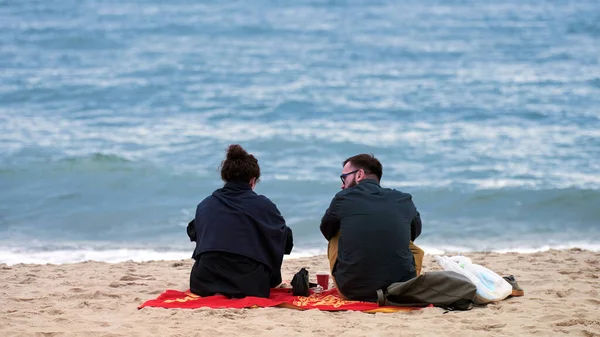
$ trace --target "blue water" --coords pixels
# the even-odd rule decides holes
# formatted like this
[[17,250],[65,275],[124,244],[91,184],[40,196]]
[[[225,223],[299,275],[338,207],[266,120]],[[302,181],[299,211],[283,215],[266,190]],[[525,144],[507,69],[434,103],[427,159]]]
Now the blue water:
[[429,251],[525,251],[570,247],[600,249],[600,1],[576,1],[295,1],[211,2],[138,0],[112,1],[0,1],[0,263],[35,262],[63,263],[90,259],[106,261],[189,258],[193,247],[184,232],[198,202],[221,185],[218,169],[228,144],[239,143],[257,156],[264,175],[256,191],[273,199],[295,233],[295,256],[322,253],[327,245],[317,226],[332,196],[339,190],[341,163],[346,157],[363,152],[374,153],[384,164],[383,184],[412,194],[425,226],[417,243]]

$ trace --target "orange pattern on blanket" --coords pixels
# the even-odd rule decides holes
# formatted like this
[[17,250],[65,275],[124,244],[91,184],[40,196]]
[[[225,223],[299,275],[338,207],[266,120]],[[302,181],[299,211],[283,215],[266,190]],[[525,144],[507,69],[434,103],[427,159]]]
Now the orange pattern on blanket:
[[201,297],[197,295],[189,292],[185,292],[186,296],[182,298],[177,298],[170,300],[166,300],[163,302],[167,303],[171,303],[175,302],[184,303],[190,301],[196,300]]
[[330,306],[336,308],[338,308],[350,302],[356,302],[352,301],[345,300],[339,297],[339,295],[323,295],[314,293],[307,297],[301,296],[297,296],[297,299],[294,300],[292,304],[296,306],[302,307],[319,306]]
[[319,293],[312,293],[309,297],[291,295],[291,289],[272,289],[269,298],[247,297],[240,299],[231,299],[221,295],[202,297],[189,292],[190,291],[183,292],[172,290],[167,290],[161,294],[156,299],[147,301],[138,307],[138,309],[145,307],[180,308],[186,308],[190,309],[206,307],[213,308],[245,308],[268,307],[278,307],[302,310],[315,309],[326,311],[334,311],[353,310],[373,313],[376,312],[389,312],[408,311],[420,309],[419,307],[406,307],[380,306],[376,303],[346,300],[340,297],[336,289],[334,289]]

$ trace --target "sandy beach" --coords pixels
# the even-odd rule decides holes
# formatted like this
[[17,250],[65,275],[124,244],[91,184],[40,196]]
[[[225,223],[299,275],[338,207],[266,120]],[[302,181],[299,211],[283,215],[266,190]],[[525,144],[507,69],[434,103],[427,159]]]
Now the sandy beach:
[[[430,308],[404,313],[321,312],[315,310],[301,311],[279,308],[244,309],[240,310],[186,309],[136,308],[144,301],[155,297],[166,289],[186,290],[188,286],[188,276],[193,260],[109,263],[93,262],[60,265],[0,264],[0,287],[4,304],[0,310],[0,336],[212,336],[235,335],[284,336],[464,336],[563,336],[600,336],[600,253],[577,249],[553,250],[529,254],[511,253],[468,253],[464,255],[502,275],[514,274],[525,291],[525,296],[506,300],[464,312],[447,312],[438,308]],[[308,267],[314,280],[316,271],[326,269],[327,263],[325,256],[284,260],[283,273],[288,280],[300,267]],[[424,271],[441,270],[431,255],[425,255]]]

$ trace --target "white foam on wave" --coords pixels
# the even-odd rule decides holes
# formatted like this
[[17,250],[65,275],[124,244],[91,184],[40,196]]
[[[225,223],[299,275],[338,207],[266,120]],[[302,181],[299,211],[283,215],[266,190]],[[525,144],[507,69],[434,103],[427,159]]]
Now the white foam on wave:
[[327,254],[326,247],[324,248],[319,248],[301,249],[295,250],[289,255],[284,256],[284,260],[287,259],[293,259],[309,257],[321,255],[325,255]]
[[596,252],[600,251],[600,244],[584,242],[568,242],[570,243],[545,245],[529,246],[522,244],[517,244],[503,248],[479,249],[475,246],[463,246],[443,245],[441,246],[419,245],[420,248],[424,250],[426,254],[433,255],[441,255],[449,253],[485,252],[506,253],[516,253],[527,254],[552,250],[563,250],[577,248]]
[[[395,121],[388,120],[365,123],[361,120],[353,121],[344,121],[344,127],[340,129],[340,122],[328,119],[299,120],[251,121],[238,120],[232,124],[230,120],[209,121],[199,116],[180,116],[164,117],[160,121],[142,118],[136,119],[132,117],[127,119],[107,117],[94,121],[90,124],[82,121],[57,118],[12,116],[2,119],[3,138],[26,145],[32,143],[69,149],[87,141],[102,141],[115,146],[126,143],[143,145],[153,147],[163,144],[173,145],[201,138],[229,141],[233,140],[244,141],[278,138],[289,141],[321,140],[331,142],[348,142],[357,144],[381,147],[396,146],[400,143],[423,146],[427,149],[442,146],[448,141],[456,141],[458,136],[468,144],[475,140],[480,151],[488,152],[487,145],[497,147],[498,143],[519,142],[519,147],[506,146],[494,149],[495,153],[499,151],[514,155],[528,155],[532,149],[538,154],[556,154],[553,143],[564,145],[573,144],[577,137],[600,138],[600,130],[593,128],[585,128],[568,125],[537,125],[517,124],[500,126],[493,123],[448,122],[438,123]],[[124,125],[111,125],[109,133],[103,125],[93,125],[98,122],[123,123]],[[97,148],[89,148],[88,151],[97,151]]]
[[[65,264],[82,262],[87,261],[97,261],[111,263],[116,263],[128,261],[140,262],[145,261],[177,260],[188,259],[191,257],[191,251],[156,251],[148,249],[124,249],[94,250],[90,249],[70,250],[39,251],[37,252],[18,252],[8,249],[0,249],[0,262],[8,265],[21,264]],[[299,249],[284,257],[286,259],[292,259],[315,256],[325,254],[327,250],[318,248],[312,248],[310,249]]]
[[159,260],[178,260],[190,258],[192,252],[188,251],[170,251],[160,252],[148,249],[124,249],[96,250],[60,250],[32,252],[19,252],[12,250],[0,249],[0,263],[4,263],[10,265],[21,263],[28,264],[59,264],[74,263],[88,261],[98,261],[112,263],[117,263],[127,261],[133,261],[137,262]]
[[514,187],[525,187],[534,188],[538,185],[537,181],[529,179],[518,179],[512,178],[510,179],[465,179],[464,182],[474,185],[481,189],[498,189]]
[[[149,249],[130,249],[126,248],[118,249],[95,250],[91,249],[41,251],[32,252],[19,251],[7,248],[0,248],[0,264],[12,265],[17,264],[67,264],[88,261],[95,261],[111,263],[116,263],[128,261],[140,262],[145,261],[166,261],[191,259],[191,250],[181,251],[157,251]],[[600,252],[600,244],[595,244],[583,242],[573,242],[562,244],[531,247],[523,245],[517,245],[510,247],[487,250],[483,250],[472,247],[447,245],[442,246],[418,245],[429,255],[441,255],[451,253],[462,253],[486,251],[500,253],[506,253],[513,252],[525,254],[547,251],[553,249],[560,250],[577,248],[596,252]],[[317,256],[327,254],[325,245],[311,248],[295,248],[291,255],[286,255],[283,259],[293,259]]]
[[[467,121],[425,122],[413,122],[389,120],[368,122],[345,120],[341,129],[339,121],[320,118],[299,121],[294,119],[267,121],[239,120],[232,124],[230,119],[210,120],[203,116],[170,116],[157,119],[132,118],[128,120],[101,117],[92,121],[73,120],[57,117],[24,117],[16,115],[10,117],[0,116],[1,151],[14,152],[27,146],[48,148],[68,156],[85,156],[98,153],[99,147],[105,155],[114,155],[131,160],[152,160],[168,166],[175,153],[183,155],[192,151],[205,158],[215,158],[204,165],[219,163],[223,143],[272,142],[302,143],[301,147],[289,146],[288,155],[271,163],[282,177],[300,174],[307,177],[315,174],[315,163],[300,166],[286,162],[289,157],[314,160],[314,156],[304,155],[307,144],[353,144],[357,147],[370,147],[384,149],[382,158],[392,170],[419,179],[424,168],[401,162],[392,153],[386,158],[386,149],[391,149],[401,144],[409,149],[418,149],[423,156],[438,156],[443,153],[447,161],[459,163],[481,162],[477,158],[491,158],[490,171],[494,173],[495,179],[472,179],[464,182],[483,188],[499,188],[519,186],[532,187],[547,184],[561,188],[573,187],[594,188],[600,185],[600,180],[595,173],[600,169],[600,162],[592,157],[593,148],[579,145],[582,139],[600,139],[600,129],[570,125],[547,125],[516,123],[499,125],[495,122],[482,122],[475,124]],[[480,169],[476,163],[472,166],[441,168],[438,176],[421,179],[426,186],[428,180],[437,185],[451,174]],[[340,154],[336,146],[321,147],[318,158],[327,158]],[[322,161],[326,168],[332,165]],[[569,160],[560,160],[563,156]],[[219,158],[214,157],[218,151]]]

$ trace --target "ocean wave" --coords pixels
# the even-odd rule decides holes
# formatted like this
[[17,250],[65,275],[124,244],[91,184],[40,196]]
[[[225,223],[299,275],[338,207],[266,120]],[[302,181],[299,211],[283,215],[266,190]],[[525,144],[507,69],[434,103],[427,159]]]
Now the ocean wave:
[[[453,152],[443,156],[437,153],[446,151],[442,148],[432,153],[418,145],[410,146],[397,151],[393,148],[379,147],[362,148],[364,152],[375,154],[384,164],[383,186],[411,190],[420,190],[442,188],[472,190],[538,190],[575,188],[580,189],[600,189],[600,178],[596,173],[600,168],[600,162],[591,157],[597,155],[591,147],[588,151],[578,150],[579,154],[564,152],[565,160],[558,158],[561,154],[535,150],[531,143],[531,151],[536,151],[537,160],[528,159],[525,154],[497,151],[490,153],[480,148],[447,150]],[[183,175],[195,179],[208,179],[219,180],[218,170],[229,141],[210,141],[209,145],[200,147],[194,142],[182,144],[162,145],[163,149],[151,147],[137,151],[111,149],[98,152],[97,148],[79,148],[72,151],[65,149],[37,147],[23,147],[0,156],[0,174],[21,175],[25,178],[38,171],[51,171],[56,174],[80,173],[118,170],[131,172],[133,180],[137,172],[153,171],[159,176]],[[300,140],[295,141],[270,139],[241,143],[261,160],[263,186],[280,186],[285,189],[285,185],[328,183],[339,184],[336,178],[341,170],[341,163],[350,155],[355,154],[355,146],[345,143],[324,145],[304,143]]]
[[0,263],[4,263],[10,265],[19,263],[32,264],[57,264],[74,263],[86,261],[97,261],[113,263],[128,261],[137,261],[135,262],[158,260],[179,260],[191,258],[191,251],[157,251],[146,249],[129,249],[125,248],[121,249],[105,250],[59,250],[32,252],[20,252],[12,250],[0,249]]
[[466,187],[459,188],[426,189],[412,192],[416,204],[427,220],[427,235],[443,241],[443,235],[455,236],[459,232],[467,233],[475,238],[485,238],[489,235],[508,239],[511,235],[530,236],[540,234],[540,238],[546,238],[541,233],[547,234],[549,239],[561,231],[565,238],[572,234],[582,237],[599,238],[592,229],[598,226],[597,221],[600,217],[600,190],[571,188],[563,189],[546,189],[536,190],[519,188],[478,190]]
[[597,244],[586,242],[567,242],[562,244],[543,244],[537,245],[515,244],[510,244],[504,247],[497,247],[492,249],[479,247],[475,245],[456,246],[450,245],[442,245],[438,246],[425,244],[426,245],[419,245],[425,252],[426,254],[433,255],[440,255],[456,253],[483,252],[508,253],[522,253],[526,254],[546,251],[550,250],[583,249],[596,252],[600,251],[600,244],[596,243]]
[[[95,261],[111,263],[116,263],[128,261],[140,262],[147,261],[167,261],[191,259],[191,250],[187,251],[171,250],[134,249],[128,248],[97,250],[91,249],[67,250],[21,251],[0,246],[0,264],[12,265],[17,264],[65,264],[89,261]],[[553,249],[561,250],[578,248],[597,252],[600,251],[600,244],[593,244],[582,242],[569,242],[562,244],[555,245],[521,246],[517,245],[508,247],[489,250],[480,250],[476,247],[470,246],[444,246],[418,245],[429,255],[437,255],[475,252],[518,253],[530,253],[541,252]],[[326,255],[326,247],[321,248],[295,249],[291,255],[283,257],[285,259],[292,259],[316,256]]]
[[435,153],[451,148],[463,146],[475,156],[480,155],[515,159],[533,155],[584,155],[578,147],[580,138],[588,138],[592,143],[588,145],[593,148],[595,139],[600,139],[600,130],[592,125],[552,124],[526,123],[508,120],[502,126],[496,121],[477,123],[457,120],[425,121],[397,120],[393,118],[366,123],[351,116],[340,126],[341,120],[315,117],[308,119],[293,117],[271,121],[224,118],[216,120],[208,120],[201,115],[165,117],[148,121],[130,116],[129,123],[118,122],[110,127],[110,132],[102,125],[95,126],[93,121],[89,121],[36,117],[4,117],[0,116],[4,126],[0,128],[4,135],[0,140],[14,150],[33,145],[58,149],[68,154],[92,154],[98,151],[98,147],[110,148],[123,154],[140,156],[145,153],[162,154],[166,152],[177,151],[179,147],[206,141],[213,145],[225,142],[257,142],[280,141],[329,144],[348,143],[382,149],[404,145],[411,149]]
[[[182,253],[188,243],[182,230],[200,199],[222,185],[218,170],[228,144],[240,143],[260,160],[262,176],[257,191],[273,198],[298,236],[296,254],[324,253],[324,242],[315,226],[338,188],[342,160],[357,153],[374,153],[384,164],[382,185],[411,193],[424,218],[423,246],[457,250],[540,249],[566,242],[598,243],[600,142],[598,42],[598,0],[538,3],[534,1],[427,3],[318,1],[245,3],[102,2],[56,1],[2,1],[0,48],[4,76],[0,77],[0,237],[29,248],[32,235],[56,242],[63,240],[114,240],[115,246],[49,246],[46,242],[32,251],[3,249],[17,260],[44,261],[46,252],[56,261],[69,261],[69,251],[78,259],[118,260],[159,251],[152,243],[163,244],[164,252]],[[144,241],[148,246],[116,244]]]
[[576,34],[587,35],[595,38],[600,36],[600,17],[598,14],[598,6],[595,12],[596,15],[590,15],[591,17],[586,20],[578,20],[577,22],[571,23],[568,27],[568,33],[572,34]]
[[88,163],[109,163],[107,164],[114,163],[128,163],[132,162],[131,160],[114,154],[105,154],[95,152],[97,153],[92,153],[88,155],[82,156],[71,156],[59,159],[59,162],[72,163],[78,163],[83,162]]

